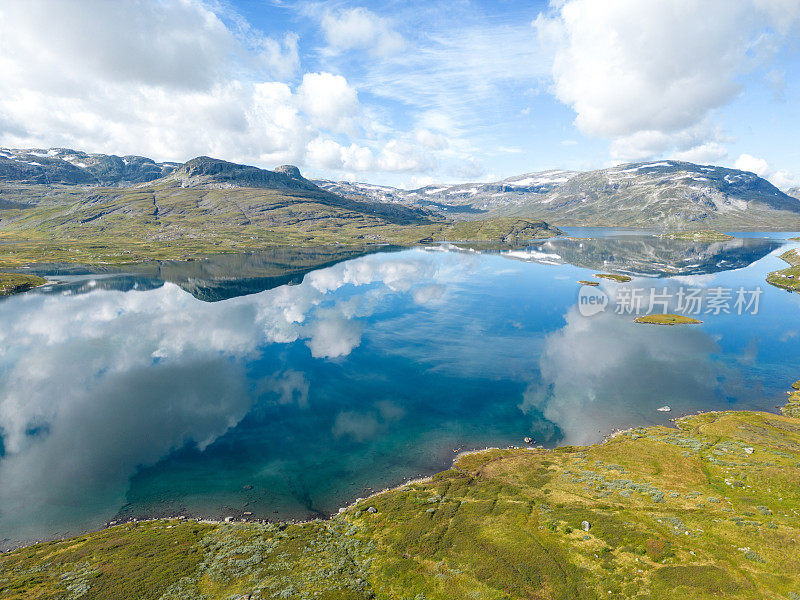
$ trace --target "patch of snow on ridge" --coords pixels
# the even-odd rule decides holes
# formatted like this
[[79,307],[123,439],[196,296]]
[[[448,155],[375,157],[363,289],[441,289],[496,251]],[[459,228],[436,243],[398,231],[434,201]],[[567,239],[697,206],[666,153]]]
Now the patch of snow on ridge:
[[609,170],[608,173],[611,174],[627,173],[636,172],[645,169],[666,166],[674,166],[668,162],[657,162],[655,163],[650,163],[639,165],[626,169],[621,169]]
[[517,186],[540,185],[554,183],[563,183],[569,181],[572,177],[549,177],[543,176],[541,177],[530,177],[518,180],[508,181],[507,180],[506,185],[513,186]]
[[445,191],[449,189],[449,187],[443,187],[441,188],[436,188],[428,190],[424,190],[426,191],[423,193],[430,195],[439,193]]
[[611,170],[607,171],[608,175],[613,175],[627,173],[634,173],[640,170],[641,167],[632,167],[634,168]]

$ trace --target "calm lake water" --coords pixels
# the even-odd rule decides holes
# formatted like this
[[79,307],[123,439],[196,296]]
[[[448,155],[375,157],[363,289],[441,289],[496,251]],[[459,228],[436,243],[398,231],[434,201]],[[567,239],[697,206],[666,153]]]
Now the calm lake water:
[[[644,235],[582,230],[570,232],[588,239],[558,239],[515,250],[440,246],[359,255],[330,249],[307,251],[288,249],[202,261],[140,265],[126,273],[86,273],[74,268],[43,268],[61,283],[0,301],[0,546],[78,532],[120,517],[177,514],[281,519],[328,515],[360,495],[450,466],[455,450],[521,444],[526,435],[547,446],[596,442],[616,428],[662,423],[691,411],[729,408],[775,410],[790,383],[800,377],[800,297],[765,284],[765,273],[786,266],[776,255],[793,244],[783,235],[765,234],[714,244],[668,241]],[[709,307],[727,289],[729,314],[701,313],[702,326],[661,327],[635,324],[624,299],[640,294],[646,310],[651,291],[673,311],[682,294],[695,290]],[[576,282],[603,271],[632,274],[629,285],[605,281],[597,288],[582,288]],[[606,309],[586,317],[578,304],[581,289],[606,298]],[[740,315],[735,304],[740,287],[747,295],[761,288],[756,315],[752,305]]]

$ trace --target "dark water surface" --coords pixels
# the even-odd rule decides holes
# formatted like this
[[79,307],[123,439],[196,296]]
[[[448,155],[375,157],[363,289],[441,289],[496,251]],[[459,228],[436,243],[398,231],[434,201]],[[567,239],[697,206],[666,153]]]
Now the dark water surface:
[[[517,445],[528,435],[547,446],[596,442],[615,428],[668,422],[670,417],[699,410],[741,408],[773,410],[783,402],[788,384],[798,378],[800,297],[766,285],[765,273],[785,266],[776,255],[793,244],[775,233],[713,244],[668,241],[640,234],[620,236],[608,231],[603,238],[554,240],[517,250],[442,246],[359,255],[334,249],[277,251],[191,262],[142,265],[128,273],[95,273],[49,268],[61,283],[0,301],[0,539],[4,545],[96,528],[112,518],[181,513],[210,516],[242,515],[275,519],[328,515],[359,495],[448,467],[456,449]],[[615,313],[615,306],[632,289],[670,294],[672,304],[681,288],[710,289],[762,289],[757,314],[720,313],[700,315],[702,326],[662,327],[633,324],[633,315]],[[630,285],[603,281],[597,291],[609,299],[608,309],[588,318],[580,313],[578,281],[603,270],[634,275]]]

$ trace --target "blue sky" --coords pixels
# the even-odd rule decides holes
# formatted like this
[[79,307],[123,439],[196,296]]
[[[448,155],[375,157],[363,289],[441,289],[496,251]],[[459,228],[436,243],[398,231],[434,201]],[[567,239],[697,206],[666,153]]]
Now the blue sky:
[[784,188],[800,184],[800,0],[555,0],[551,2],[295,2],[256,0],[72,0],[12,0],[0,7],[0,145],[11,147],[67,146],[90,151],[145,155],[162,160],[185,160],[201,153],[269,168],[284,163],[298,164],[307,175],[414,187],[433,181],[485,181],[548,168],[591,169],[627,161],[672,158],[750,169]]

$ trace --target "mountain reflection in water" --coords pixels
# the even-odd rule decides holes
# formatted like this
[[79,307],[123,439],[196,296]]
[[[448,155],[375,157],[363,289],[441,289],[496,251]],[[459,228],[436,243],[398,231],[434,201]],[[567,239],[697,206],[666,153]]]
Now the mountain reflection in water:
[[508,257],[548,264],[570,264],[584,268],[633,275],[663,277],[708,274],[743,268],[759,260],[780,246],[779,242],[767,239],[749,238],[738,238],[722,242],[700,242],[662,238],[655,236],[628,236],[616,238],[554,238],[521,250],[506,251]]

